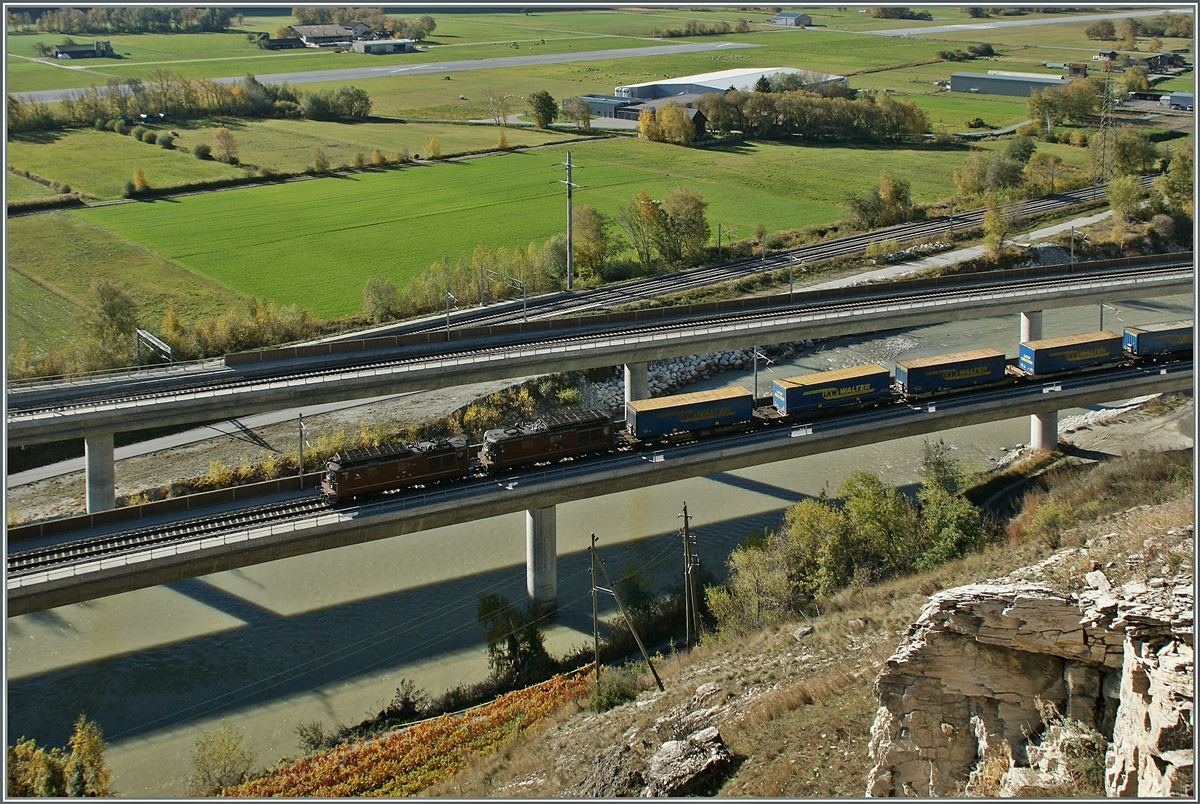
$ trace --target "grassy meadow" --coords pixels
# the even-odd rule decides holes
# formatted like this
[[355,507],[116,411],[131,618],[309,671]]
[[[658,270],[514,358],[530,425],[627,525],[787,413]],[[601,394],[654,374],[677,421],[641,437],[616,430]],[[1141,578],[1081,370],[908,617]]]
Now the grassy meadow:
[[6,186],[6,199],[11,200],[21,200],[48,197],[56,194],[53,189],[33,180],[7,172],[5,176]]
[[149,248],[60,210],[56,212],[12,218],[7,221],[7,341],[10,354],[22,337],[35,349],[54,348],[77,334],[81,315],[91,304],[91,282],[101,278],[111,278],[127,286],[140,311],[142,323],[156,329],[169,303],[185,319],[221,314],[231,306],[244,304],[246,300],[239,292],[203,276]]
[[[358,311],[365,280],[381,272],[401,286],[433,262],[482,246],[511,248],[542,241],[563,230],[562,168],[564,146],[531,152],[508,154],[459,162],[237,190],[138,204],[82,210],[72,214],[152,249],[240,293],[310,307],[319,316],[337,316]],[[743,238],[759,223],[774,231],[843,217],[844,193],[871,187],[885,168],[910,179],[917,200],[933,200],[953,192],[952,169],[966,154],[963,150],[907,149],[861,147],[808,148],[768,143],[750,143],[709,150],[695,150],[639,141],[607,140],[573,145],[577,204],[590,204],[611,216],[641,188],[658,199],[678,185],[692,186],[709,202],[708,219]]]
[[[318,121],[273,119],[254,121],[231,120],[178,123],[162,129],[179,132],[173,151],[110,132],[81,129],[8,142],[8,164],[51,179],[69,183],[73,188],[103,199],[119,198],[135,169],[142,168],[152,187],[169,187],[189,182],[246,175],[242,168],[210,160],[198,160],[188,152],[196,144],[211,143],[216,126],[223,122],[233,131],[241,163],[297,173],[312,163],[316,150],[324,153],[332,165],[352,164],[358,152],[369,158],[374,148],[386,153],[426,154],[427,137],[436,137],[444,156],[496,147],[498,136],[497,127],[435,124],[377,123],[344,124]],[[574,134],[511,127],[504,130],[510,147],[575,140]],[[98,161],[92,157],[99,150],[105,150],[106,158]]]

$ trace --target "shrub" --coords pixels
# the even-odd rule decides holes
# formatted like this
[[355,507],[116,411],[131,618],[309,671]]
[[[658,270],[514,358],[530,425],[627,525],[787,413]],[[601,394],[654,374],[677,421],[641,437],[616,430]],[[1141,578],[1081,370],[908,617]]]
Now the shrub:
[[1087,147],[1089,142],[1088,136],[1084,131],[1073,131],[1070,137],[1070,144],[1077,147]]
[[195,157],[202,160],[211,158],[211,146],[205,143],[199,143],[192,147],[192,152]]
[[135,139],[141,141],[147,130],[144,126],[136,125],[130,130],[129,134]]
[[133,198],[136,194],[136,187],[133,181],[130,179],[125,181],[124,185],[123,194],[123,198]]
[[116,120],[113,124],[113,131],[118,134],[123,135],[127,134],[129,130],[128,124],[123,120]]
[[116,131],[116,124],[118,121],[110,119],[104,122],[105,130],[112,131]]
[[1051,130],[1042,135],[1042,140],[1047,143],[1057,143],[1059,140],[1059,136],[1055,134],[1054,130]]
[[626,666],[618,668],[606,668],[601,673],[599,678],[593,685],[589,699],[589,708],[595,712],[604,712],[626,702],[636,699],[640,687],[637,673]]
[[158,136],[156,132],[152,131],[144,131],[141,138],[142,142],[153,145],[157,142]]
[[361,170],[367,166],[367,160],[365,156],[362,152],[357,152],[354,157],[354,161],[353,163],[355,168]]
[[165,133],[157,138],[157,144],[164,149],[172,150],[175,137],[169,133]]
[[106,130],[107,122],[109,122],[99,117],[94,120],[94,126],[95,130],[100,131]]
[[562,405],[567,406],[574,406],[582,403],[582,394],[579,388],[570,387],[561,389],[557,392],[556,397],[557,401]]
[[327,173],[331,168],[331,164],[328,158],[320,149],[314,152],[312,162],[310,166],[311,172],[318,173]]
[[986,122],[980,117],[976,117],[966,122],[967,127],[972,129],[977,128],[986,128],[987,126]]

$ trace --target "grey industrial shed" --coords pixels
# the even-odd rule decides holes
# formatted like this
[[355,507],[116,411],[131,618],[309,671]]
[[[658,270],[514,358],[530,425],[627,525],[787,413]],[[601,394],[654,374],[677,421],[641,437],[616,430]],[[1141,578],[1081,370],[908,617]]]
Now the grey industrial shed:
[[971,92],[982,94],[1005,95],[1023,97],[1029,97],[1034,90],[1044,90],[1051,87],[1068,85],[1062,78],[1047,75],[1044,79],[1028,76],[995,75],[980,73],[956,72],[951,75],[951,90],[957,92]]

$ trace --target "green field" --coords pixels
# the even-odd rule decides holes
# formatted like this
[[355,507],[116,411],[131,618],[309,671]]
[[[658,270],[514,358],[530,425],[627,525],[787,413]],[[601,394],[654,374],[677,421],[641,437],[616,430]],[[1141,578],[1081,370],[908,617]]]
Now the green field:
[[157,253],[62,211],[8,219],[7,310],[8,319],[7,340],[10,354],[19,339],[25,338],[36,351],[61,346],[77,333],[81,314],[89,305],[91,282],[104,276],[128,286],[141,314],[141,323],[156,329],[169,302],[184,319],[215,315],[245,301],[237,292],[199,275]]
[[[561,186],[563,148],[556,148],[416,168],[185,197],[163,202],[90,209],[72,213],[161,253],[238,292],[308,307],[328,318],[358,311],[365,280],[382,272],[400,285],[443,256],[452,258],[479,245],[513,247],[542,241],[564,229]],[[584,186],[575,199],[612,215],[641,188],[658,198],[679,184],[694,187],[710,202],[709,219],[745,238],[758,222],[773,231],[841,218],[845,192],[871,187],[885,168],[911,180],[917,200],[933,200],[953,192],[951,173],[965,152],[858,147],[808,148],[765,143],[702,151],[639,141],[582,142],[572,149],[576,181]]]
[[19,200],[48,197],[57,194],[53,189],[33,180],[7,172],[6,177],[6,200]]
[[[473,126],[438,124],[374,123],[352,124],[299,120],[230,121],[225,121],[234,134],[241,162],[287,172],[299,172],[312,162],[315,151],[321,150],[334,166],[353,163],[357,152],[369,158],[373,149],[396,154],[407,148],[410,154],[425,154],[427,137],[435,136],[445,156],[495,147],[499,130],[494,126]],[[10,141],[8,153],[9,164],[64,183],[101,199],[121,198],[124,182],[141,166],[152,187],[169,187],[190,181],[246,175],[241,168],[209,160],[199,160],[180,149],[170,151],[110,132],[81,129],[51,137],[52,142]],[[574,140],[575,135],[511,126],[504,131],[510,147]],[[188,149],[199,143],[211,143],[216,123],[189,125],[180,123],[173,129],[180,134],[175,144]],[[107,154],[102,161],[91,157],[101,149]]]

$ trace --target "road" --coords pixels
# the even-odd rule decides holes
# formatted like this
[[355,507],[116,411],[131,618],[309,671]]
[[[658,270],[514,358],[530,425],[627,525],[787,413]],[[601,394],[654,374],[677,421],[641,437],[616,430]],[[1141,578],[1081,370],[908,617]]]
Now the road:
[[1185,14],[1193,13],[1189,7],[1180,9],[1158,9],[1086,15],[1071,15],[1058,18],[1044,18],[1017,20],[986,20],[976,23],[929,26],[900,29],[865,31],[869,34],[896,37],[904,37],[915,35],[947,33],[952,34],[1011,27],[1031,26],[1047,24],[1089,22],[1110,19],[1120,19],[1141,17],[1158,16],[1166,12]]
[[[340,81],[424,74],[449,74],[455,72],[589,61],[702,52],[759,47],[754,44],[726,42],[697,42],[693,43],[570,53],[519,56],[440,62],[423,62],[412,64],[390,64],[378,66],[257,75],[260,82],[297,84]],[[47,103],[58,102],[76,93],[83,92],[83,88],[14,93],[23,100]],[[244,75],[212,79],[219,83],[233,83],[243,81]]]

